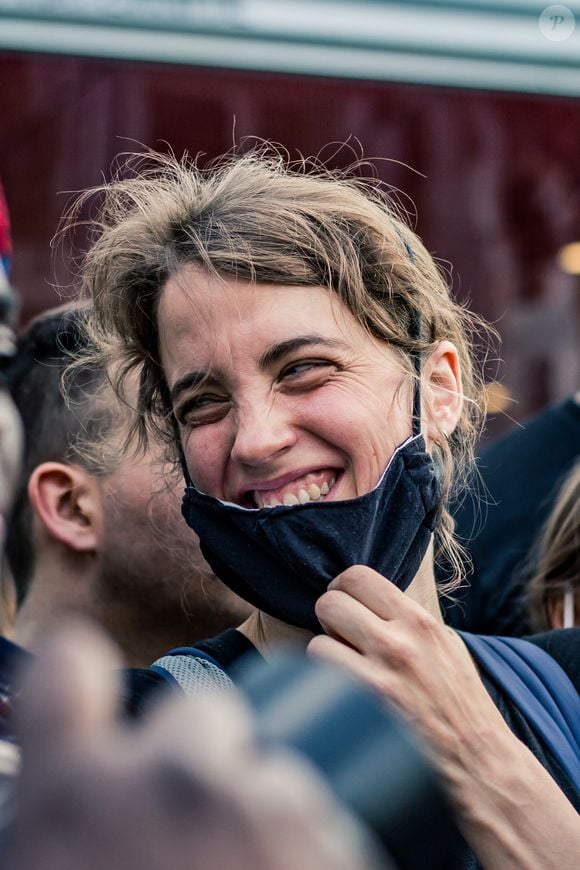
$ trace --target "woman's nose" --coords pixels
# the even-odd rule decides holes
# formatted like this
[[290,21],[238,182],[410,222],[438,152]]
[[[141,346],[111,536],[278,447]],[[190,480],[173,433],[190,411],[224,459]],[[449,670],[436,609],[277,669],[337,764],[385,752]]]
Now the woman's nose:
[[252,405],[243,409],[239,409],[237,415],[237,426],[231,456],[233,461],[252,466],[263,465],[293,445],[296,441],[297,436],[294,428],[282,409],[274,407],[271,403],[260,405],[252,402]]

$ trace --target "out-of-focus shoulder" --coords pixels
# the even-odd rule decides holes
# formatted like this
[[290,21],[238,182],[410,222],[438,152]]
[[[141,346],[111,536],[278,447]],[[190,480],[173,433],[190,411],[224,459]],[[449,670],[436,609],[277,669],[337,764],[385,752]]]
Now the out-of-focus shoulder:
[[580,628],[554,630],[527,636],[523,639],[533,643],[543,649],[558,663],[568,676],[578,692],[580,692]]

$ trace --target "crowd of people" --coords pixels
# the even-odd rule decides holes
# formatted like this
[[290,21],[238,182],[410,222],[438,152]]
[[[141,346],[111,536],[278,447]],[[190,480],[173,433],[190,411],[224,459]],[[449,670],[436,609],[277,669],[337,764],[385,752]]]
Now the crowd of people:
[[[109,867],[339,868],[412,867],[515,869],[576,867],[580,856],[580,627],[579,393],[488,448],[479,458],[479,496],[459,497],[471,473],[484,410],[483,385],[472,341],[485,339],[486,324],[456,302],[431,255],[377,187],[319,166],[292,165],[266,147],[201,168],[195,162],[152,153],[127,164],[124,175],[82,195],[68,217],[70,232],[87,201],[99,203],[79,277],[79,301],[41,315],[3,348],[0,418],[4,563],[0,647],[0,843],[9,869]],[[267,672],[282,649],[343,672],[401,722],[437,780],[452,823],[443,861],[418,807],[407,807],[404,824],[426,850],[420,861],[379,838],[368,818],[410,799],[397,776],[377,799],[368,766],[357,771],[380,809],[358,814],[299,751],[263,739],[245,698],[241,664],[255,658]],[[275,707],[284,731],[326,697],[319,681]],[[341,734],[364,735],[362,720],[339,715],[328,716],[327,752],[340,752]]]

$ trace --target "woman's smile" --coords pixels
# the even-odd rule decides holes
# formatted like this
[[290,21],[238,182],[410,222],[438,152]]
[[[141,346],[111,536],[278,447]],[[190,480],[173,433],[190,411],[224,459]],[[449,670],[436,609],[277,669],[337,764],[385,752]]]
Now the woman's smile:
[[301,471],[291,472],[276,478],[255,483],[252,487],[243,488],[236,502],[246,506],[251,499],[252,504],[247,506],[258,507],[273,507],[283,505],[293,505],[315,501],[330,499],[336,481],[341,472],[336,469],[327,469],[323,470]]

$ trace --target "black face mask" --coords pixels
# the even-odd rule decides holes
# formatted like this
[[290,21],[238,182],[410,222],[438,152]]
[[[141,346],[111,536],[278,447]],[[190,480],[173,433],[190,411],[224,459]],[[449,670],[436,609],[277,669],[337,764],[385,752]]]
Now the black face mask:
[[359,564],[371,567],[403,590],[411,583],[425,555],[434,527],[441,496],[441,488],[433,461],[420,434],[414,434],[395,451],[379,483],[368,494],[342,501],[324,501],[288,506],[248,509],[207,496],[188,483],[182,503],[182,511],[187,524],[199,535],[202,553],[216,575],[232,590],[261,610],[285,622],[316,632],[322,630],[315,614],[315,604],[333,578],[352,565]]

